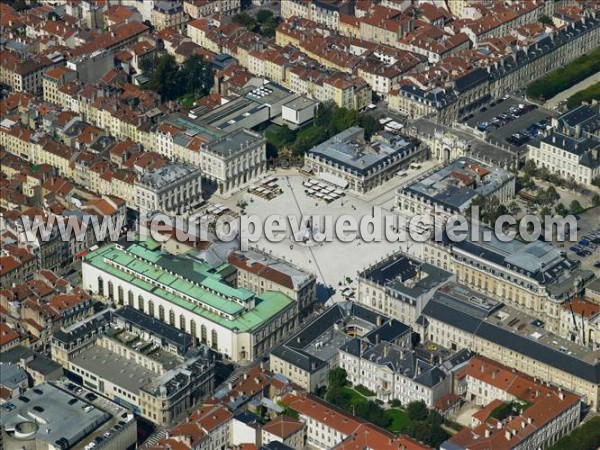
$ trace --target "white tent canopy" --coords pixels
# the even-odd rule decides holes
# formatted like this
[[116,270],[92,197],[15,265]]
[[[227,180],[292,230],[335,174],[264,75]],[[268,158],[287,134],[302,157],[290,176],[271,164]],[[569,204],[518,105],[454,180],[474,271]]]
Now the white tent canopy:
[[336,186],[344,189],[348,187],[348,182],[338,177],[328,173],[324,172],[319,174],[320,178],[325,181]]

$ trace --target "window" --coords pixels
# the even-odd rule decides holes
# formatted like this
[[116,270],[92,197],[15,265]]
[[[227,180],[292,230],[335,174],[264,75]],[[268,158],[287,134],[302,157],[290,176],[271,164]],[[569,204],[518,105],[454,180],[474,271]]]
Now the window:
[[139,295],[138,298],[138,309],[143,312],[144,312],[144,301],[141,295]]
[[149,300],[148,305],[148,313],[150,316],[154,316],[154,302],[151,300]]
[[201,343],[206,344],[207,342],[207,330],[205,325],[201,325]]
[[165,313],[164,308],[162,305],[159,305],[159,320],[164,321],[165,317]]
[[211,335],[211,345],[212,349],[217,350],[218,350],[218,335],[217,331],[213,329]]
[[175,326],[175,314],[173,310],[170,310],[169,313],[169,323],[171,326]]

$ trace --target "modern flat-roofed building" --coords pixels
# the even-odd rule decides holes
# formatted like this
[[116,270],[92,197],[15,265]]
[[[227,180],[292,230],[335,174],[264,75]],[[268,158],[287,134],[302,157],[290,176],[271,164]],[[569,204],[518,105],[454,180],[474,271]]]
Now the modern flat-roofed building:
[[494,197],[501,203],[505,203],[515,195],[515,176],[509,171],[497,168],[468,157],[460,157],[442,168],[431,173],[427,173],[424,177],[399,190],[397,200],[400,210],[410,215],[428,215],[433,219],[434,215],[442,215],[448,217],[457,214],[465,213],[475,198],[481,196],[487,199]]
[[134,415],[110,401],[102,398],[91,402],[75,396],[58,384],[47,382],[27,391],[22,396],[0,406],[2,417],[2,441],[4,450],[22,450],[85,449],[92,443],[108,450],[121,450],[135,446],[137,439],[137,424]]
[[305,96],[298,96],[298,97],[284,104],[281,109],[282,117],[282,124],[290,126],[290,128],[294,129],[303,125],[314,119],[316,115],[318,107],[318,102]]
[[174,256],[161,251],[158,243],[148,240],[142,243],[117,243],[108,245],[86,255],[82,265],[83,288],[116,304],[130,306],[190,334],[193,341],[204,344],[234,361],[251,360],[277,344],[288,332],[297,326],[298,310],[296,302],[281,292],[269,291],[259,294],[225,283],[220,271],[230,268],[227,264],[217,269],[199,259],[189,255]]
[[369,267],[358,274],[357,302],[398,320],[413,327],[423,308],[437,289],[455,278],[452,273],[430,264],[419,261],[401,252],[398,252]]
[[191,165],[179,163],[170,163],[165,166],[143,174],[135,184],[135,190],[136,206],[140,213],[150,214],[154,212],[170,213],[182,213],[203,203],[201,184],[202,173],[200,169]]
[[402,323],[352,302],[339,302],[320,315],[280,346],[272,350],[270,354],[270,369],[275,373],[280,373],[293,382],[306,389],[313,392],[319,387],[327,385],[328,381],[327,375],[330,370],[339,366],[339,349],[358,336],[371,343],[392,342],[406,347],[410,345],[411,328]]
[[411,161],[425,159],[425,150],[418,141],[386,132],[373,138],[370,143],[366,141],[364,135],[364,129],[356,126],[343,131],[335,136],[311,149],[306,153],[304,161],[305,167],[319,174],[325,175],[337,179],[339,184],[346,186],[359,193],[364,193],[375,188],[391,178],[402,168],[407,168]]
[[593,410],[597,410],[600,399],[600,350],[593,350],[562,338],[545,329],[543,321],[458,284],[448,284],[437,291],[424,309],[418,330],[424,342],[432,342],[453,350],[467,348],[484,356],[503,363],[527,374],[568,390],[580,395]]

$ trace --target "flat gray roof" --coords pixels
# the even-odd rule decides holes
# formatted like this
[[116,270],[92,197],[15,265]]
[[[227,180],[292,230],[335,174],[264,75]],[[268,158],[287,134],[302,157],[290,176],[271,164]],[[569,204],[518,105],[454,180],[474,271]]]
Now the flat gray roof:
[[288,102],[283,105],[291,109],[296,110],[301,110],[318,104],[318,102],[310,99],[304,96],[300,96]]
[[38,429],[33,437],[54,446],[56,441],[62,438],[68,442],[68,448],[72,447],[106,422],[111,419],[110,415],[62,390],[49,383],[43,383],[28,391],[20,398],[25,398],[29,401],[24,401],[18,398],[9,401],[16,407],[9,412],[6,408],[6,402],[2,407],[2,421],[6,431],[11,431],[19,424],[25,422],[36,422]]
[[247,146],[252,145],[264,139],[262,136],[245,129],[240,129],[228,134],[223,138],[208,144],[208,148],[213,152],[223,156],[232,156],[239,152],[243,146]]
[[138,182],[139,185],[149,188],[159,190],[179,181],[191,174],[198,171],[198,176],[200,176],[200,169],[191,165],[180,163],[170,163],[165,166],[144,174],[140,178]]
[[309,150],[308,154],[317,155],[333,164],[338,164],[363,175],[366,175],[373,168],[391,159],[395,156],[402,153],[407,152],[415,146],[408,140],[401,137],[397,137],[391,142],[379,141],[365,142],[364,135],[364,129],[356,126],[347,129]]
[[512,178],[515,178],[513,174],[503,169],[497,168],[468,157],[461,157],[451,162],[444,167],[413,183],[402,190],[402,192],[426,198],[435,203],[446,206],[457,211],[464,211],[469,205],[471,200],[480,194],[485,197],[493,194]]
[[151,370],[133,361],[97,345],[93,345],[79,354],[71,360],[71,363],[101,378],[109,380],[116,385],[128,391],[137,395],[141,387],[153,379],[160,375],[156,372]]

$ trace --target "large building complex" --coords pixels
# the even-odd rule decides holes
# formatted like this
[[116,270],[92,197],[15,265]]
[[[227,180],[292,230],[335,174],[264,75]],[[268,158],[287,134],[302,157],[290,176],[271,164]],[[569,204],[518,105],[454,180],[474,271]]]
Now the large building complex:
[[83,286],[92,293],[120,305],[128,305],[190,334],[195,339],[235,361],[250,360],[270,349],[297,325],[298,304],[281,292],[272,291],[256,294],[246,289],[234,287],[225,283],[219,271],[228,271],[229,264],[216,269],[191,256],[174,256],[160,251],[160,245],[148,241],[144,243],[110,244],[86,255],[83,265]]
[[580,184],[589,185],[595,180],[600,178],[600,138],[586,133],[587,137],[583,136],[581,132],[570,135],[554,130],[546,136],[529,145],[527,159],[535,162],[537,168],[546,168],[549,172],[568,180],[572,180]]
[[558,333],[561,308],[563,303],[582,291],[583,287],[595,276],[592,271],[579,269],[580,261],[568,259],[563,251],[546,242],[538,241],[527,243],[517,240],[502,242],[492,235],[487,242],[480,238],[477,242],[466,239],[453,245],[451,251],[453,270],[456,274],[457,282],[541,319],[551,331]]
[[408,167],[411,161],[425,159],[425,149],[420,146],[418,142],[389,133],[385,133],[369,142],[365,140],[364,129],[357,127],[352,127],[311,149],[305,156],[305,164],[306,168],[318,174],[328,174],[358,193],[364,193],[382,184],[393,177],[398,170]]
[[343,346],[357,337],[373,343],[387,342],[396,343],[406,347],[410,345],[410,328],[402,323],[352,302],[342,302],[336,304],[320,315],[282,345],[272,350],[270,354],[271,371],[280,373],[298,385],[312,392],[328,383],[327,373],[334,368],[339,367],[339,351]]
[[421,336],[427,341],[431,341],[453,350],[467,348],[496,361],[500,361],[533,377],[539,378],[580,395],[591,408],[597,410],[600,397],[600,350],[591,350],[586,347],[561,338],[547,330],[543,321],[458,284],[452,284],[439,289],[423,310],[420,330]]
[[453,274],[436,266],[414,259],[403,253],[396,253],[360,272],[358,278],[357,302],[396,319],[411,326],[415,325],[424,307],[437,289],[455,278]]
[[581,399],[577,396],[554,386],[549,386],[489,359],[478,356],[472,358],[463,373],[467,391],[466,398],[483,407],[472,415],[473,427],[464,429],[442,444],[441,450],[482,449],[486,448],[533,449],[551,445],[579,424],[581,412]]
[[460,157],[442,168],[431,173],[403,188],[399,191],[397,200],[400,210],[410,215],[420,214],[429,216],[433,219],[436,214],[448,217],[457,214],[465,213],[474,199],[480,196],[486,199],[496,198],[499,203],[505,203],[515,195],[515,175],[508,171],[489,165],[468,157]]
[[165,166],[144,174],[137,181],[135,186],[136,204],[139,212],[148,215],[156,212],[169,213],[182,213],[202,203],[201,176],[201,170],[196,167],[179,163],[172,163]]

